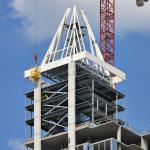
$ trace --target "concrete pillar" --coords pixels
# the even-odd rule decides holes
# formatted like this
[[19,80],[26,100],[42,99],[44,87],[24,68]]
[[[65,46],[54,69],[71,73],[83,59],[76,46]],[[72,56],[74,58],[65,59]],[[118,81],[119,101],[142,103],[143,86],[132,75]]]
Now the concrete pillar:
[[40,79],[36,85],[36,88],[34,90],[34,150],[41,150],[41,81]]
[[148,150],[148,141],[143,137],[141,137],[141,148],[145,149],[143,150]]
[[[121,142],[121,126],[119,126],[117,133],[117,141]],[[118,146],[118,150],[121,150],[121,146],[119,144]]]
[[75,127],[76,113],[75,109],[76,111],[76,96],[75,98],[76,90],[76,66],[75,62],[72,62],[68,64],[68,138],[69,146],[68,144],[69,150],[75,150],[76,142]]

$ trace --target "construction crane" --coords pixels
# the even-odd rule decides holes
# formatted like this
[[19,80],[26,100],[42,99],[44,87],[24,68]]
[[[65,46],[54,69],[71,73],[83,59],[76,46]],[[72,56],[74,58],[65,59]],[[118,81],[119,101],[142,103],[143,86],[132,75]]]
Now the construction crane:
[[[100,0],[100,48],[102,53],[105,60],[105,61],[114,66],[115,64],[115,6],[116,0]],[[136,5],[139,7],[144,6],[144,2],[148,2],[148,0],[136,0]]]
[[136,5],[139,7],[144,6],[144,2],[148,2],[148,0],[136,0]]

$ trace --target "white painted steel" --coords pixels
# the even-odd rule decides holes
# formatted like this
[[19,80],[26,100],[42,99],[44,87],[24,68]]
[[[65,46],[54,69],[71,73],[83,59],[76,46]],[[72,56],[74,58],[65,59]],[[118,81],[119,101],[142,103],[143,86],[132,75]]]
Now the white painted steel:
[[[121,126],[119,126],[117,133],[117,141],[121,142]],[[121,150],[121,145],[118,144],[118,150]]]
[[[39,69],[41,73],[52,69],[54,68],[58,68],[57,67],[65,65],[71,62],[71,61],[75,61],[80,60],[85,58],[85,52],[84,51],[77,54],[63,58],[55,61],[51,62],[50,63],[39,66],[40,69]],[[26,70],[24,73],[24,77],[26,78],[29,78],[31,75],[31,70],[33,69],[28,69],[30,70]]]
[[42,65],[45,64],[47,57],[48,54],[52,53],[53,50],[56,43],[57,41],[58,43],[58,39],[60,39],[62,33],[66,18],[67,18],[70,13],[71,9],[69,8],[68,8],[65,13],[62,20],[61,21],[61,22],[55,35],[49,47],[48,51],[47,51],[45,56],[42,62]]
[[[67,20],[68,18],[70,13],[70,9],[69,8],[67,9],[63,18],[53,39],[47,52],[42,63],[42,65],[47,64],[45,63],[50,63],[51,61],[55,61],[55,57],[58,50],[61,56],[60,58],[66,57],[79,52],[87,50],[85,48],[85,39],[84,41],[83,35],[85,34],[81,28],[84,27],[86,28],[86,31],[89,38],[89,42],[86,41],[90,46],[90,51],[93,55],[98,57],[102,60],[104,60],[103,56],[99,48],[91,28],[89,24],[88,20],[83,10],[82,9],[80,13],[83,21],[84,26],[80,26],[80,23],[76,7],[75,5],[70,19],[70,23],[68,25]],[[64,43],[62,51],[59,50],[58,47],[61,37],[64,33],[65,32],[66,32],[66,36],[62,38],[64,38]],[[75,49],[71,46],[74,45],[75,47]],[[77,49],[77,45],[78,43],[78,47]],[[107,70],[106,72],[109,74]],[[66,28],[67,25],[67,29]],[[65,28],[66,30],[64,30]],[[74,53],[73,51],[74,49]]]
[[[97,42],[96,44],[96,40],[92,30],[89,23],[84,11],[85,10],[80,10],[81,15],[87,27],[88,34],[89,36],[91,41],[92,41],[93,45],[90,46],[92,47],[94,44],[94,46],[96,50],[97,57],[101,60],[104,60],[103,56],[99,48]],[[95,53],[93,52],[92,52],[93,54]]]
[[[40,67],[39,68],[41,72],[41,73],[49,70],[63,65],[68,64],[72,61],[82,60],[86,60],[87,65],[89,61],[93,61],[97,67],[98,67],[104,71],[107,75],[112,74],[113,74],[112,79],[112,84],[115,84],[122,81],[126,79],[126,77],[125,73],[105,62],[101,52],[99,48],[89,23],[84,11],[82,9],[80,12],[85,25],[87,29],[91,51],[91,53],[87,52],[85,49],[85,45],[82,34],[79,18],[77,12],[75,5],[71,16],[70,23],[68,26],[67,37],[66,35],[64,46],[62,50],[57,50],[58,44],[59,41],[61,36],[64,31],[63,30],[66,25],[66,21],[68,18],[71,11],[70,7],[67,9],[63,18],[54,37],[46,54]],[[61,59],[55,60],[54,58],[56,54],[55,53],[56,51],[62,53]],[[25,78],[29,78],[31,73],[31,70],[27,70],[26,72],[25,70]],[[76,43],[79,43],[79,48],[77,51],[77,47]],[[48,63],[46,63],[47,58],[52,60],[48,60]],[[96,54],[94,51],[95,48]],[[80,39],[79,41],[79,37],[80,35]],[[68,40],[68,44],[67,45],[67,42]],[[77,22],[78,26],[76,24]],[[73,43],[71,44],[69,44],[69,43]],[[51,55],[50,56],[50,57],[47,56]],[[65,55],[65,57],[62,56]],[[73,40],[72,42],[70,41]]]
[[92,80],[92,128],[94,125],[94,80]]
[[[106,70],[107,70],[112,74],[113,74],[114,78],[113,76],[112,79],[113,83],[117,83],[122,81],[126,79],[126,74],[118,69],[103,61],[98,58],[99,57],[94,56],[87,52],[84,51],[77,54],[72,55],[74,56],[69,56],[65,58],[63,58],[59,60],[57,60],[47,64],[39,66],[40,70],[41,73],[63,65],[68,64],[72,61],[77,61],[83,59],[88,59],[92,61]],[[31,69],[25,71],[25,78],[29,78],[31,73]]]
[[75,92],[76,84],[75,82],[76,78],[76,68],[75,61],[74,63],[73,61],[68,64],[68,134],[69,150],[75,150],[76,142],[75,129],[75,125],[76,115],[75,111],[76,105],[75,107],[76,101],[76,95],[75,97],[76,90]]
[[41,150],[41,80],[39,80],[37,84],[35,89],[34,90],[34,150]]
[[94,56],[87,52],[85,52],[85,58],[86,58],[92,61],[100,66],[114,75],[115,78],[115,76],[119,78],[120,78],[121,81],[126,79],[126,74],[115,67],[114,67],[106,62],[101,60],[97,57]]

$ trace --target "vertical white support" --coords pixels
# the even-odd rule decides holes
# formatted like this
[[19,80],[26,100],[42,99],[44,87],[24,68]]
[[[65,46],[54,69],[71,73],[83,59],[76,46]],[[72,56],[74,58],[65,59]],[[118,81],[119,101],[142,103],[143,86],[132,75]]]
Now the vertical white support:
[[34,150],[41,150],[41,80],[39,80],[36,85],[36,88],[34,90]]
[[99,110],[99,100],[97,98],[97,110]]
[[76,142],[75,128],[76,112],[76,98],[75,96],[76,92],[75,88],[76,90],[76,66],[75,62],[70,62],[68,65],[68,138],[69,146],[68,144],[69,150],[75,150]]
[[141,137],[141,148],[145,149],[143,150],[148,150],[148,141],[143,137]]
[[94,126],[94,80],[92,80],[92,126]]
[[116,94],[116,123],[118,123],[118,91]]
[[108,106],[106,102],[105,107],[105,113],[107,116],[108,112]]
[[117,133],[117,139],[120,143],[121,141],[121,126],[119,126]]
[[106,150],[106,141],[104,141],[104,150]]
[[[119,126],[117,133],[117,141],[121,142],[121,126]],[[121,145],[118,145],[118,150],[121,150]]]

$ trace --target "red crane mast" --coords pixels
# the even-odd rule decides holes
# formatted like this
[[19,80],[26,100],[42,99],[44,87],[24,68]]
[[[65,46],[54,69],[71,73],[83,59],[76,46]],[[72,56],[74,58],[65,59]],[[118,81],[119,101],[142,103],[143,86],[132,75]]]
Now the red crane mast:
[[100,48],[101,50],[105,61],[114,66],[115,64],[115,0],[100,0]]

